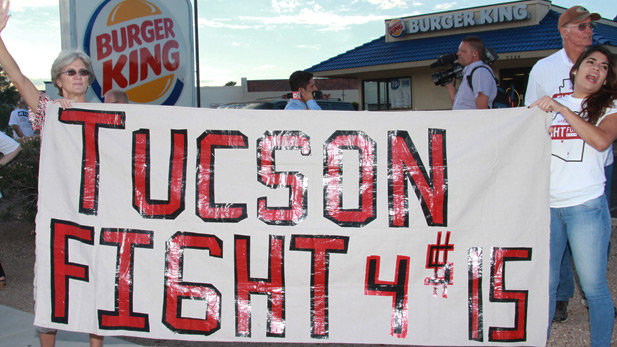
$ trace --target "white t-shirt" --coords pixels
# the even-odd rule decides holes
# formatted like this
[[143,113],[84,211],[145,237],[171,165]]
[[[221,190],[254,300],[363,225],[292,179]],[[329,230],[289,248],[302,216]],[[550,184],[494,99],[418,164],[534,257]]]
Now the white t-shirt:
[[[27,137],[34,135],[34,130],[33,132],[32,126],[28,118],[28,111],[24,109],[15,109],[10,115],[9,126],[18,125],[23,134]],[[14,129],[13,134],[13,138],[19,141],[20,137]]]
[[547,95],[553,98],[568,95],[573,93],[573,86],[569,78],[569,73],[573,65],[563,48],[555,53],[547,57],[540,60],[533,66],[529,76],[527,88],[525,96],[525,104],[528,106],[543,96]]
[[[586,201],[596,198],[604,194],[605,177],[604,168],[607,158],[612,152],[611,147],[600,152],[584,142],[560,113],[556,113],[553,118],[552,125],[553,129],[552,138],[552,153],[550,175],[550,207],[559,208],[580,205]],[[569,95],[557,100],[577,114],[579,114],[583,99],[578,99]],[[611,108],[600,118],[596,124],[600,123],[607,114],[617,113],[617,108]]]
[[[491,73],[492,69],[481,61],[477,61],[464,67],[463,72],[463,76],[453,104],[453,110],[470,109],[477,109],[476,100],[480,92],[489,97],[488,104],[490,108],[497,93],[496,81]],[[482,65],[486,66],[486,68],[478,68],[473,73],[472,78],[473,90],[469,84],[467,76],[471,74],[475,67],[481,66]]]
[[[554,98],[563,97],[573,93],[573,85],[569,78],[570,71],[574,64],[567,55],[564,48],[549,56],[538,61],[533,67],[530,73],[525,98],[525,105],[528,106],[540,98],[546,95]],[[606,166],[613,164],[612,145],[610,147],[610,155],[607,156]]]
[[16,150],[19,146],[19,144],[14,140],[2,132],[0,132],[0,153],[2,153],[2,155],[6,155]]

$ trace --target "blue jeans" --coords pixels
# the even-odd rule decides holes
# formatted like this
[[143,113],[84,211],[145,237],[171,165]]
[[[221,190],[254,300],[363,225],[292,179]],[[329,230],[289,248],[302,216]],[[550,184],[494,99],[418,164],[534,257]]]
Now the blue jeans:
[[549,328],[555,313],[556,295],[562,259],[567,243],[569,242],[573,258],[577,271],[582,289],[587,299],[589,306],[590,325],[592,346],[610,346],[614,319],[613,303],[606,279],[607,263],[607,249],[610,236],[610,219],[606,199],[604,195],[576,206],[561,208],[551,208],[549,292],[550,299],[549,306]]
[[[574,276],[571,261],[571,251],[568,243],[566,247],[561,265],[560,274],[556,297],[556,301],[569,301],[569,299],[573,297],[574,291]],[[610,216],[610,203],[612,180],[613,164],[610,164],[604,167],[606,180],[605,185],[605,196],[608,203],[609,211],[609,218]],[[609,241],[608,249],[608,253],[610,256],[610,243]]]
[[574,275],[572,266],[571,261],[572,257],[570,248],[569,244],[566,244],[560,269],[558,286],[556,294],[556,301],[563,301],[568,302],[571,297],[572,299],[574,292]]
[[605,194],[608,204],[609,208],[609,212],[610,211],[611,205],[611,198],[610,200],[611,195],[612,181],[613,163],[609,165],[605,166],[605,176],[606,180],[605,185]]

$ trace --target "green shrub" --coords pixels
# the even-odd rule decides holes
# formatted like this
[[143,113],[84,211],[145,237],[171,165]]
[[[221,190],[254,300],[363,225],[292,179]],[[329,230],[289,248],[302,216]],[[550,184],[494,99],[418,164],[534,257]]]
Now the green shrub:
[[8,124],[10,117],[11,112],[15,109],[14,106],[6,104],[0,104],[0,131],[4,132],[6,134],[11,138],[13,134],[12,127],[9,127]]
[[12,131],[8,125],[10,114],[14,109],[20,96],[17,91],[17,90],[8,78],[2,68],[0,66],[0,131],[4,131],[6,133],[10,136],[12,136]]
[[20,154],[12,161],[7,165],[0,169],[0,175],[3,177],[0,180],[0,189],[5,199],[11,202],[11,208],[7,209],[11,213],[4,213],[0,215],[0,219],[13,218],[15,214],[33,222],[36,214],[38,197],[38,179],[40,148],[40,138],[36,137],[28,141],[21,144],[22,150]]

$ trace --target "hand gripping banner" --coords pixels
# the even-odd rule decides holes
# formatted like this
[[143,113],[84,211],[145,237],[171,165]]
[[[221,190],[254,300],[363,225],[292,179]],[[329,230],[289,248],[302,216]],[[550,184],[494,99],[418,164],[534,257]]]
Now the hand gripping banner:
[[524,108],[489,111],[397,112],[330,112],[254,110],[223,110],[133,105],[77,104],[63,111],[51,103],[43,134],[39,186],[39,209],[36,222],[36,326],[99,334],[199,341],[402,344],[415,345],[545,345],[547,336],[549,231],[548,178],[550,155],[547,114]]

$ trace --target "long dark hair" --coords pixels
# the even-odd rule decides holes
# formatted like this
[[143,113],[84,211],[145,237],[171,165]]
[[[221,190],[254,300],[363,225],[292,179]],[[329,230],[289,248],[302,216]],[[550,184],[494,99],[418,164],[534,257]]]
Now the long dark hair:
[[604,83],[599,90],[586,97],[582,104],[581,117],[585,118],[588,122],[595,125],[599,119],[603,116],[607,109],[613,107],[614,102],[617,98],[617,78],[615,66],[616,62],[615,57],[608,49],[603,46],[597,45],[587,47],[579,57],[570,71],[570,79],[574,85],[575,72],[579,70],[580,65],[594,52],[602,53],[608,59],[608,69],[606,78]]

